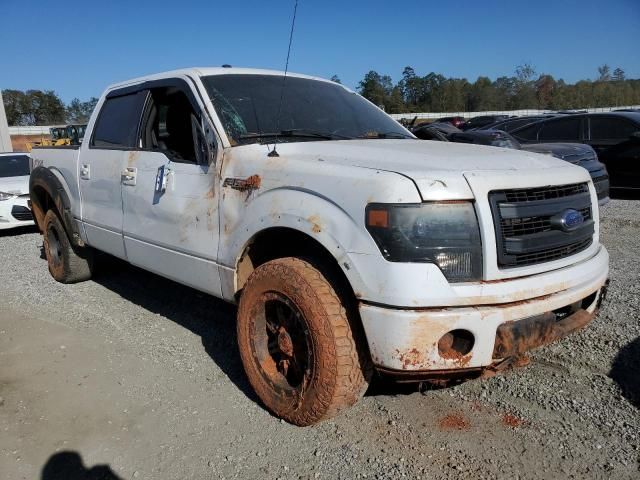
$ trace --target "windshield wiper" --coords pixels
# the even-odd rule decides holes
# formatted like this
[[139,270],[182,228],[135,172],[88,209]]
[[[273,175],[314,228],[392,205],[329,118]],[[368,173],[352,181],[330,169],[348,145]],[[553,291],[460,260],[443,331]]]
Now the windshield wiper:
[[373,132],[368,132],[357,138],[370,139],[394,139],[402,138],[413,139],[414,137],[408,134],[400,132],[383,132],[371,131]]
[[322,132],[305,129],[288,129],[286,130],[282,130],[278,133],[269,132],[249,133],[241,135],[237,138],[242,139],[265,138],[278,137],[289,137],[314,138],[331,140],[340,139],[351,139],[354,137],[327,132]]

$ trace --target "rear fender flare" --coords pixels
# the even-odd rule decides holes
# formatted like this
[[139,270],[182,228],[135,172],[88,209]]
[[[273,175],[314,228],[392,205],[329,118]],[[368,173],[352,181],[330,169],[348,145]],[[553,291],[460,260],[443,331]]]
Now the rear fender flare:
[[31,173],[29,183],[29,187],[30,199],[35,220],[41,232],[44,226],[43,223],[47,207],[47,201],[42,192],[43,190],[52,202],[60,217],[62,223],[71,242],[74,246],[83,247],[84,243],[72,215],[70,197],[63,178],[54,170],[40,166],[34,169]]

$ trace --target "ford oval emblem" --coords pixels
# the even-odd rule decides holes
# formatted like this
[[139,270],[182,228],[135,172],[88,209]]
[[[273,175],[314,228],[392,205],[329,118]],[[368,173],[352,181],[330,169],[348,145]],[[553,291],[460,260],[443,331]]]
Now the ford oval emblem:
[[575,228],[584,223],[584,218],[581,212],[574,209],[568,209],[562,213],[560,218],[560,222],[563,228],[567,230],[571,230]]

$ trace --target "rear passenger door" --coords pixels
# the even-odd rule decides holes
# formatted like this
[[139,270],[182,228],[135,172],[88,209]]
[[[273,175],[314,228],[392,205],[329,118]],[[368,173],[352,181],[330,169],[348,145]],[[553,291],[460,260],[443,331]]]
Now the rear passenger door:
[[126,155],[124,168],[135,180],[123,182],[122,190],[124,213],[124,240],[128,259],[131,263],[179,282],[217,296],[221,296],[220,277],[216,260],[219,236],[218,200],[216,163],[212,162],[216,143],[211,127],[198,96],[187,79],[175,78],[144,83],[146,100],[137,147]]
[[88,242],[91,246],[118,257],[126,259],[122,234],[123,222],[123,206],[121,188],[126,152],[135,147],[138,129],[145,100],[145,93],[131,93],[121,90],[116,90],[108,93],[102,104],[94,125],[89,127],[93,133],[89,141],[83,142],[80,150],[78,172],[81,201],[81,217]]
[[583,117],[579,116],[569,115],[569,116],[551,120],[543,123],[538,134],[538,143],[552,142],[568,142],[577,143],[582,142],[583,137],[582,132],[582,128]]

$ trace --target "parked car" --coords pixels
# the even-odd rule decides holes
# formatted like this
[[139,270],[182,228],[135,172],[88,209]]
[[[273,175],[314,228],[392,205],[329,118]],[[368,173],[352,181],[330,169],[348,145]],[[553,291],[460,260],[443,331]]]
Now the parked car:
[[463,124],[465,123],[465,118],[461,116],[454,116],[450,117],[445,117],[437,119],[432,123],[448,123],[458,128]]
[[609,255],[598,237],[597,199],[586,170],[548,156],[480,146],[420,141],[376,106],[336,82],[288,73],[285,104],[279,110],[284,73],[249,69],[214,68],[181,70],[134,79],[107,88],[90,119],[84,141],[78,147],[34,149],[30,189],[35,218],[44,238],[44,250],[52,278],[67,284],[91,278],[93,252],[98,249],[165,277],[238,304],[237,333],[240,356],[249,381],[264,405],[281,418],[298,425],[309,425],[330,417],[357,402],[375,371],[405,380],[441,382],[443,378],[475,377],[504,368],[526,351],[561,338],[591,322],[606,288]]
[[423,124],[416,127],[411,130],[415,136],[423,140],[447,140],[447,135],[457,132],[461,132],[461,130],[449,123],[434,122],[429,124]]
[[460,126],[458,127],[465,131],[468,130],[482,128],[488,125],[505,119],[510,118],[509,115],[485,115],[481,116],[477,116],[470,119]]
[[521,144],[512,136],[506,132],[498,130],[476,130],[463,132],[447,124],[433,124],[415,130],[414,134],[419,138],[429,140],[449,141],[460,143],[467,143],[525,150],[532,152],[551,155],[587,169],[592,179],[600,205],[608,203],[610,199],[609,194],[609,179],[607,170],[604,164],[598,161],[597,154],[590,146],[578,143],[567,143]]
[[543,115],[539,116],[532,116],[512,117],[489,124],[479,128],[476,130],[491,130],[489,129],[499,130],[507,132],[510,132],[516,129],[551,117],[553,115]]
[[30,159],[27,154],[19,153],[0,153],[0,230],[13,228],[21,226],[33,225],[33,219],[31,211],[28,206],[29,192]]
[[547,119],[534,124],[522,127],[510,133],[522,143],[578,142],[590,145],[597,153],[599,160],[605,164],[609,173],[611,188],[636,190],[640,189],[640,113],[628,112],[611,112],[609,113],[599,113],[577,114]]

